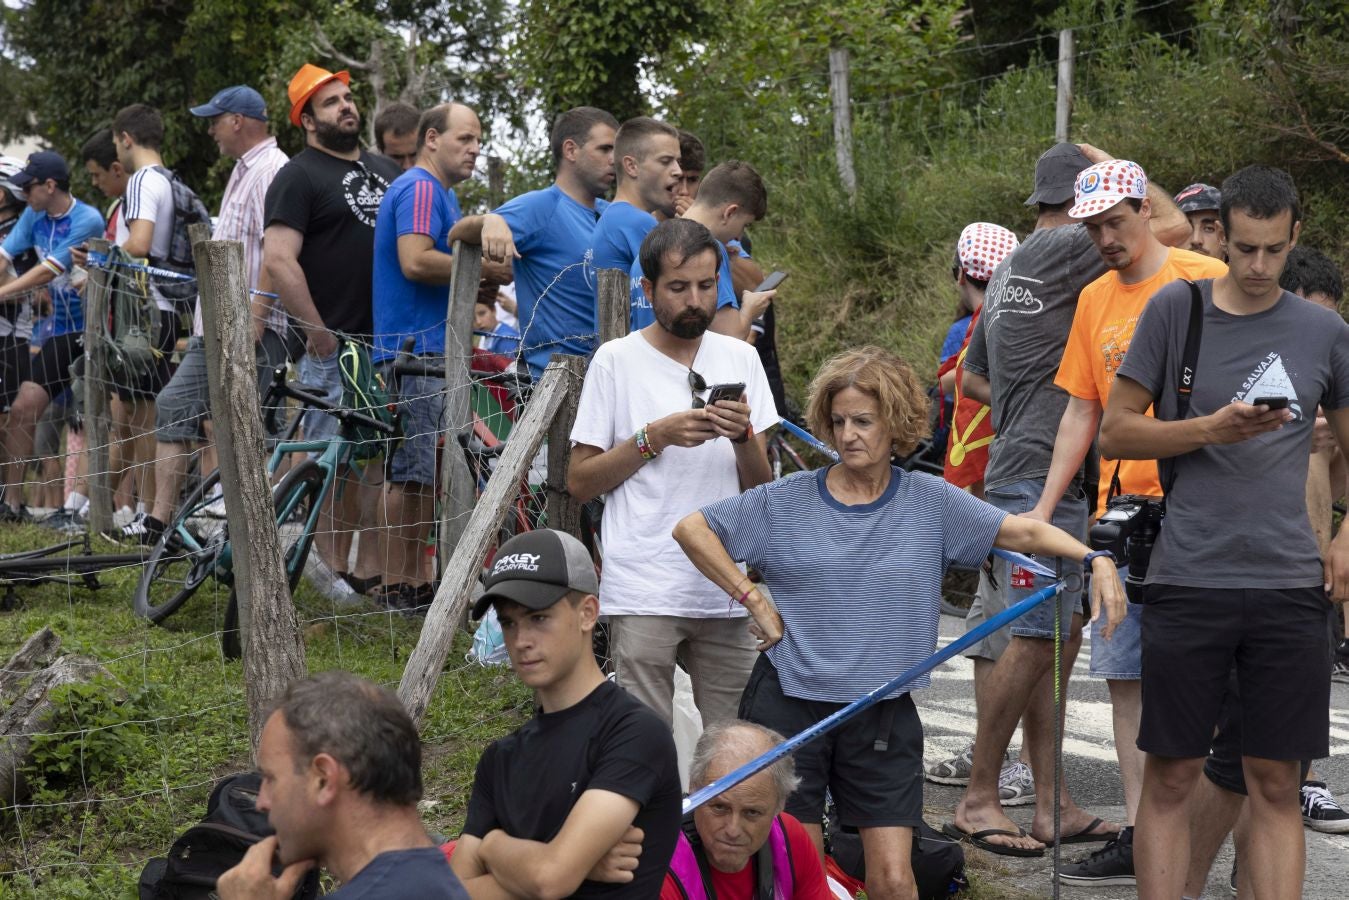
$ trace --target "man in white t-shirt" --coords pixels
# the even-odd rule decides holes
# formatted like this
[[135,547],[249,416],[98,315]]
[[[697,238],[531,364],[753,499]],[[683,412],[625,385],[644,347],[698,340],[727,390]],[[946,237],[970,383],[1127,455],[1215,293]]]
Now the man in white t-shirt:
[[[111,128],[120,163],[130,174],[114,242],[132,257],[145,259],[152,265],[162,265],[169,255],[175,220],[173,191],[160,151],[165,130],[160,112],[144,104],[133,104],[118,111]],[[155,398],[172,377],[169,362],[182,328],[173,301],[163,296],[160,285],[151,277],[149,284],[161,318],[158,345],[161,354],[153,367],[141,372],[115,374],[112,379],[115,396],[112,406],[115,436],[110,453],[110,469],[115,473],[128,469],[132,474],[144,511],[154,508],[155,481],[151,464],[155,455]],[[118,500],[130,499],[119,492]]]
[[[696,701],[706,724],[735,718],[741,692],[756,657],[756,642],[747,628],[746,611],[696,570],[671,537],[675,524],[689,512],[771,480],[764,432],[778,420],[762,365],[751,344],[706,330],[716,311],[719,253],[716,240],[703,224],[683,218],[662,222],[641,244],[642,285],[654,308],[656,322],[599,348],[588,369],[571,438],[573,445],[567,488],[580,501],[607,494],[602,534],[606,554],[599,601],[611,627],[611,650],[618,683],[671,722],[675,657],[681,653],[689,668]],[[710,400],[713,387],[740,384],[736,400]]]

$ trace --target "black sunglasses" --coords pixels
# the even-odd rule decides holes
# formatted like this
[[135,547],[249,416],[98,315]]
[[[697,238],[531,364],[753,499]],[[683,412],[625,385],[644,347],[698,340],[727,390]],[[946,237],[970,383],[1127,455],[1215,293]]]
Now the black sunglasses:
[[707,390],[708,387],[703,377],[698,373],[690,368],[688,375],[688,383],[690,387],[692,398],[692,409],[701,409],[705,407],[705,401],[700,398],[698,394]]

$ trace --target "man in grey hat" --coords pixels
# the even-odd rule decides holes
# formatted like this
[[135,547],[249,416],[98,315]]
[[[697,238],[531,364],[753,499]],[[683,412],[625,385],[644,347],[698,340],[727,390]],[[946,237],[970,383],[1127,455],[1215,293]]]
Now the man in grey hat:
[[[258,91],[240,84],[217,92],[208,103],[189,109],[194,116],[208,120],[208,131],[223,155],[237,160],[223,194],[214,238],[241,242],[249,290],[268,290],[261,268],[265,196],[274,176],[289,160],[269,131],[265,103]],[[144,543],[155,543],[173,516],[192,447],[208,436],[209,398],[201,305],[198,297],[188,346],[173,376],[156,397],[156,450],[154,474],[156,482],[153,509],[133,519],[123,530],[124,537]],[[277,303],[263,294],[251,293],[250,298],[261,390],[270,382],[271,369],[286,362],[286,315]]]
[[1202,183],[1196,183],[1186,187],[1175,196],[1174,200],[1181,212],[1185,214],[1189,222],[1191,231],[1189,239],[1185,245],[1186,249],[1221,260],[1226,258],[1225,245],[1226,239],[1220,218],[1221,193],[1218,188]]
[[[1039,208],[1035,230],[994,271],[963,363],[965,395],[990,405],[996,434],[986,472],[986,500],[1015,515],[1031,511],[1039,500],[1049,468],[1058,424],[1067,405],[1068,395],[1053,383],[1073,320],[1079,291],[1107,270],[1085,226],[1068,216],[1077,175],[1092,164],[1112,158],[1093,146],[1057,143],[1036,162],[1034,191],[1025,204]],[[1054,662],[1055,605],[1046,603],[978,643],[966,653],[975,660],[975,688],[978,723],[974,745],[969,754],[967,793],[956,810],[955,826],[994,853],[1037,857],[1054,834],[1055,803],[1059,804],[1062,833],[1070,842],[1106,841],[1119,830],[1075,805],[1064,788],[1057,798],[1053,790],[1053,703],[1051,670]],[[1022,832],[1002,811],[999,787],[1001,763],[1017,723],[1025,713],[1024,757],[1028,758],[1035,781],[1035,813],[1029,832]],[[974,627],[1053,581],[998,558],[990,578],[984,578],[966,627]],[[1150,184],[1151,230],[1165,245],[1181,245],[1189,233],[1188,223],[1166,193]],[[1064,591],[1057,630],[1064,638],[1062,669],[1065,684],[1081,643],[1080,591]],[[1085,539],[1088,513],[1079,470],[1055,508],[1052,524]],[[1077,560],[1041,560],[1065,573],[1081,566]]]
[[655,713],[604,676],[595,660],[591,638],[599,615],[598,582],[591,558],[579,540],[560,531],[538,530],[516,536],[500,547],[472,612],[478,618],[494,605],[514,672],[536,694],[537,714],[516,732],[488,746],[478,763],[463,832],[453,853],[452,868],[474,898],[502,896],[598,896],[646,900],[659,894],[680,826],[681,792],[674,742],[668,727]]

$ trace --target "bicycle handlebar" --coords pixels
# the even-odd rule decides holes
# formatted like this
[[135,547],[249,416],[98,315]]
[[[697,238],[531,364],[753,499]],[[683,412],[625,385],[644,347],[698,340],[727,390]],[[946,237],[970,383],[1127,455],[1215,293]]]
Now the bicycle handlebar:
[[[439,364],[431,363],[414,355],[415,338],[408,337],[404,342],[400,351],[393,363],[393,372],[396,377],[404,376],[437,378],[443,380],[447,379],[447,366],[443,361]],[[533,385],[528,378],[514,371],[504,371],[496,373],[471,373],[472,380],[497,384],[506,388],[514,397],[521,398],[527,396]]]
[[317,410],[333,415],[344,424],[355,424],[374,429],[386,435],[392,435],[396,433],[395,425],[371,417],[357,411],[337,406],[286,381],[287,369],[284,364],[274,370],[271,384],[265,402],[267,406],[274,406],[276,401],[284,397],[289,397]]

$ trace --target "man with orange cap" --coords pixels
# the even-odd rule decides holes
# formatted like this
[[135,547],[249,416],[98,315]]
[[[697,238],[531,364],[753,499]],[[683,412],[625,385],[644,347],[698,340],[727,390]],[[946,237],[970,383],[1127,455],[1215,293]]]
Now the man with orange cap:
[[[266,196],[263,266],[284,308],[306,335],[306,352],[298,368],[302,382],[322,389],[325,399],[338,404],[341,398],[338,333],[368,343],[373,330],[372,291],[374,232],[379,205],[388,186],[402,173],[395,162],[364,150],[360,144],[361,117],[351,91],[348,71],[333,73],[312,64],[304,64],[289,83],[290,121],[305,131],[307,147],[278,172]],[[322,561],[360,590],[378,582],[382,550],[374,536],[382,481],[378,466],[371,466],[361,479],[347,472],[347,490],[338,491],[340,510],[329,508],[316,543]],[[310,411],[303,422],[306,438],[319,439],[336,434],[338,423],[332,416]],[[353,526],[367,529],[353,573],[347,573]]]

